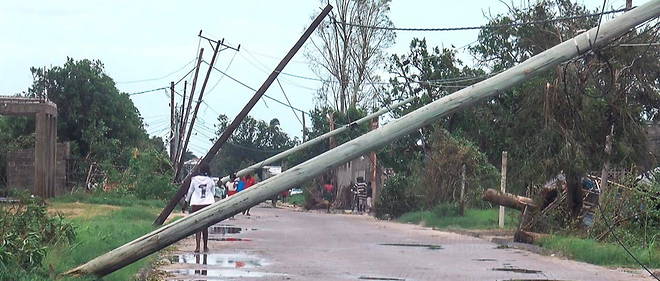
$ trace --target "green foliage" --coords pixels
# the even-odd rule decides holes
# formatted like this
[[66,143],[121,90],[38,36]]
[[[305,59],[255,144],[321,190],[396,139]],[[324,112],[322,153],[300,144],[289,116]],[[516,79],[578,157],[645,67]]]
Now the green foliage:
[[421,207],[427,209],[431,208],[442,202],[459,202],[462,183],[462,166],[465,165],[466,175],[466,185],[464,193],[464,198],[466,205],[482,203],[481,195],[486,188],[492,188],[498,184],[499,174],[495,167],[488,163],[486,157],[476,146],[466,139],[452,136],[444,130],[436,129],[434,133],[428,157],[424,161],[424,165],[421,172],[416,172],[422,180],[415,186],[414,193],[419,195]]
[[106,169],[110,171],[106,185],[111,185],[116,184],[116,188],[113,192],[121,194],[129,194],[133,195],[139,199],[168,199],[172,197],[176,191],[176,187],[171,181],[173,174],[168,158],[164,153],[152,149],[142,152],[135,149],[129,161],[128,167],[122,171],[113,170],[112,167]]
[[[614,243],[604,243],[589,239],[582,239],[582,238],[553,235],[547,238],[544,238],[539,241],[539,245],[545,248],[560,252],[570,258],[598,265],[609,266],[640,267],[625,251],[622,247]],[[660,247],[656,246],[648,248],[628,245],[632,252],[641,262],[651,268],[656,268],[660,267]]]
[[105,73],[104,66],[99,60],[94,61],[85,59],[79,60],[68,58],[64,65],[47,68],[31,68],[34,81],[28,92],[28,96],[35,97],[43,93],[47,93],[49,99],[58,105],[58,141],[71,141],[75,143],[77,148],[77,157],[88,159],[100,163],[111,164],[124,167],[128,162],[133,148],[153,147],[157,149],[163,147],[162,142],[154,139],[150,140],[144,130],[142,120],[138,111],[127,94],[119,92],[113,80]]
[[[234,132],[222,149],[211,162],[210,166],[212,174],[223,175],[228,175],[250,165],[279,153],[292,147],[297,143],[297,139],[292,139],[282,130],[278,119],[273,119],[267,123],[261,120],[257,120],[249,116],[247,116]],[[216,138],[220,136],[229,125],[229,121],[226,115],[223,114],[218,117],[219,124],[217,126]]]
[[415,178],[406,176],[402,174],[398,174],[387,179],[381,191],[374,207],[375,216],[382,219],[387,218],[396,218],[407,212],[419,209],[418,204],[418,199],[412,191],[415,184]]
[[14,195],[20,203],[0,206],[0,272],[6,272],[6,276],[0,273],[0,280],[8,276],[15,275],[35,270],[41,270],[41,264],[47,254],[47,248],[58,244],[67,245],[74,241],[76,237],[73,225],[66,221],[60,216],[52,216],[48,215],[44,202],[37,198],[30,197],[26,192],[18,192]]
[[[425,226],[437,228],[464,229],[494,229],[499,227],[498,222],[498,213],[499,209],[494,208],[484,209],[466,209],[464,216],[460,216],[458,204],[452,203],[442,203],[427,211],[417,211],[404,214],[397,220],[408,223],[422,224]],[[505,217],[505,228],[510,229],[517,227],[519,214],[520,213],[508,211]]]
[[288,197],[286,200],[287,203],[297,206],[304,206],[305,204],[305,194],[296,194]]

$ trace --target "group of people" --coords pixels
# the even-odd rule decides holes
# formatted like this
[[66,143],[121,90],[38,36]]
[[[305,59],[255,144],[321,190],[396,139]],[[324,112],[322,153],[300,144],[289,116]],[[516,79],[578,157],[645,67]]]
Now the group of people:
[[[190,206],[190,213],[196,212],[216,202],[216,198],[221,199],[234,195],[256,184],[256,179],[249,174],[242,178],[238,177],[234,174],[231,175],[229,181],[221,187],[216,186],[215,180],[211,179],[208,165],[199,165],[197,172],[191,179],[189,188],[185,200],[183,208],[184,212]],[[208,228],[196,233],[196,245],[195,252],[200,252],[200,241],[203,237],[204,252],[208,252]],[[250,216],[249,209],[243,211],[244,215]]]

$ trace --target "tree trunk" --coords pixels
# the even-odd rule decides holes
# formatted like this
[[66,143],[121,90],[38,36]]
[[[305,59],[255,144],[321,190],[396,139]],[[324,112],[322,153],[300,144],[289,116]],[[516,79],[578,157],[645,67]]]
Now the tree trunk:
[[525,206],[529,206],[535,208],[537,207],[533,200],[527,197],[519,196],[508,193],[502,193],[494,189],[487,189],[484,193],[482,197],[483,200],[490,202],[494,204],[522,211],[525,209]]

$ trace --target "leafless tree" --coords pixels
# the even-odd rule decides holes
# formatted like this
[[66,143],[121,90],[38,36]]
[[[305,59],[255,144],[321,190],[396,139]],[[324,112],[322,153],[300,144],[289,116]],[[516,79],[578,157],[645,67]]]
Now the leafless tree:
[[366,87],[371,78],[375,76],[374,71],[384,62],[384,49],[392,45],[394,41],[395,35],[393,31],[363,27],[366,26],[391,26],[392,24],[388,16],[390,7],[390,0],[333,0],[331,4],[335,7],[329,22],[319,27],[312,41],[312,47],[306,51],[306,56],[313,62],[312,69],[320,77],[329,79],[319,91],[319,99],[341,112],[346,112],[348,108],[369,101],[373,96],[374,87]]

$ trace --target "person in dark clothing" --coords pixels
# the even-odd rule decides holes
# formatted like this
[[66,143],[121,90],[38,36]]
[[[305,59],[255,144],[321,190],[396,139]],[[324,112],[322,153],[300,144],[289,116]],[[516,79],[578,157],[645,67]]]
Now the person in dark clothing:
[[357,197],[357,211],[361,213],[365,211],[366,207],[367,193],[367,185],[364,181],[364,177],[359,177],[357,178],[357,182],[355,185],[355,189]]

